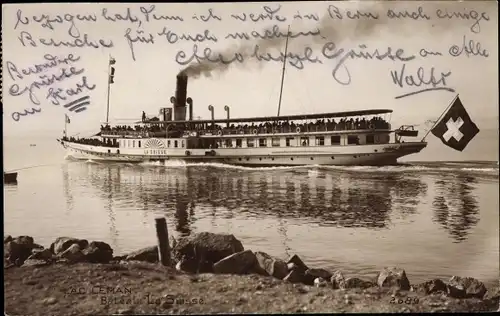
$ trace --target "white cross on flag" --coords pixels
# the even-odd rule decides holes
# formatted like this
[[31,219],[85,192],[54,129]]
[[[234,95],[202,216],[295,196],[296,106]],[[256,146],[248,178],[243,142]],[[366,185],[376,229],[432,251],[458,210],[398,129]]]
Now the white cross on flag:
[[467,145],[480,131],[474,122],[470,118],[458,95],[453,104],[447,112],[431,131],[436,137],[440,138],[444,144],[458,151],[463,151]]

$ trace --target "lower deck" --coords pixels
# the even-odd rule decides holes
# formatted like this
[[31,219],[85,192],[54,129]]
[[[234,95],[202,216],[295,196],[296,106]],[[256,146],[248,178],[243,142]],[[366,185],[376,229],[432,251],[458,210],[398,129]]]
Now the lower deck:
[[68,155],[78,159],[87,159],[109,161],[140,162],[163,160],[183,160],[189,162],[215,162],[231,164],[248,165],[309,165],[313,164],[322,165],[382,165],[395,164],[400,157],[418,152],[427,146],[425,142],[379,144],[373,145],[339,146],[294,147],[276,148],[271,147],[243,148],[190,149],[182,148],[112,148],[61,141],[63,145],[68,149]]

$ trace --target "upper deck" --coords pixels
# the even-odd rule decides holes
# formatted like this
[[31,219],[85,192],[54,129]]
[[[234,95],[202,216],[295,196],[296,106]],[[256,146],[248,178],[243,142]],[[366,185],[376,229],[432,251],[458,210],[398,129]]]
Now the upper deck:
[[[121,137],[130,138],[160,137],[175,138],[191,136],[195,135],[199,137],[218,137],[226,135],[249,135],[328,132],[339,132],[351,130],[367,130],[371,132],[375,130],[384,131],[390,130],[390,124],[378,115],[392,113],[392,110],[382,109],[374,110],[356,111],[301,115],[223,119],[179,121],[168,121],[150,120],[139,122],[133,127],[129,125],[115,126],[101,126],[100,136],[115,138]],[[373,116],[368,118],[365,116]]]

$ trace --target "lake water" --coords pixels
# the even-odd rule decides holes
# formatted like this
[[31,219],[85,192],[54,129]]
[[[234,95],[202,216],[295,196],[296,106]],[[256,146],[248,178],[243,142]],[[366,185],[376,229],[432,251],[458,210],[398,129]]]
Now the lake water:
[[34,165],[19,172],[17,186],[4,186],[4,234],[33,236],[37,242],[47,247],[58,236],[68,236],[104,241],[110,244],[117,255],[156,244],[154,217],[166,216],[170,234],[177,237],[203,231],[234,234],[247,249],[263,251],[282,258],[297,254],[310,266],[342,270],[348,276],[372,277],[384,266],[396,265],[405,268],[411,283],[424,281],[434,277],[445,278],[455,275],[476,277],[489,285],[499,281],[499,182],[497,162],[429,162],[389,167],[320,167],[246,168],[214,164],[190,165],[177,163],[165,165],[145,164],[138,165],[65,160],[62,148],[52,139],[32,147],[21,141],[5,143],[6,170]]

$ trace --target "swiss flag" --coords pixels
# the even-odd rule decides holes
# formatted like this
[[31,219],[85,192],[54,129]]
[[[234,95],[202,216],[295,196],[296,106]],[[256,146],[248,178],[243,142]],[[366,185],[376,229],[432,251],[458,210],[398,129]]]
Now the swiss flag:
[[441,139],[444,144],[458,151],[463,151],[468,144],[480,131],[476,125],[471,119],[458,95],[449,109],[439,122],[431,130],[432,134]]

